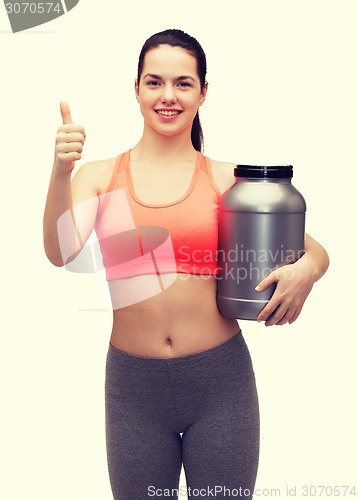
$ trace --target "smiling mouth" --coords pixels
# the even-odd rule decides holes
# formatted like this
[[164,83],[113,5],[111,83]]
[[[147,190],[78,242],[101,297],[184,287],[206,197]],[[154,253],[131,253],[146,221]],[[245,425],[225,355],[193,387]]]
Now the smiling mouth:
[[155,110],[156,113],[161,115],[164,116],[174,116],[179,114],[183,111],[177,110]]

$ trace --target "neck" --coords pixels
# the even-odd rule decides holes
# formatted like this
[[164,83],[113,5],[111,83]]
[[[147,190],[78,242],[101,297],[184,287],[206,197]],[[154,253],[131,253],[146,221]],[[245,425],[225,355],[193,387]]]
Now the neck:
[[176,160],[189,160],[191,161],[195,159],[197,152],[192,145],[190,133],[172,136],[164,136],[155,132],[151,129],[147,130],[145,125],[142,137],[136,146],[132,150],[132,151],[137,159],[158,159],[163,158],[167,161],[171,159]]

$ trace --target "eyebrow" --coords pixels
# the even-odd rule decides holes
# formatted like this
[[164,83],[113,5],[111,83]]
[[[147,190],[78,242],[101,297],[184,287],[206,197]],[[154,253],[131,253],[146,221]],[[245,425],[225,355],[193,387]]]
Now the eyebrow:
[[[176,80],[180,81],[184,80],[189,79],[193,81],[195,81],[195,80],[192,76],[188,75],[181,75],[176,78]],[[154,79],[158,79],[159,80],[163,78],[159,75],[150,73],[147,73],[147,74],[142,77],[144,78],[149,77]]]

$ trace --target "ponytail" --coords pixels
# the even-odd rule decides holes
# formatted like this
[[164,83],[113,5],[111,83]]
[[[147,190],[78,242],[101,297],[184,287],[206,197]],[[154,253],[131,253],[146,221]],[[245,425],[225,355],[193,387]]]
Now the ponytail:
[[193,121],[191,132],[191,140],[194,148],[198,151],[203,152],[204,141],[203,140],[203,133],[199,117],[199,112],[197,112]]

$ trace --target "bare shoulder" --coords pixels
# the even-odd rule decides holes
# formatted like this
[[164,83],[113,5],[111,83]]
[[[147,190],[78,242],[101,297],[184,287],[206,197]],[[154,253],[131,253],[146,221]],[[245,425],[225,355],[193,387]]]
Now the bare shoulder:
[[214,160],[210,160],[212,173],[214,180],[217,185],[219,189],[221,194],[228,189],[234,184],[235,180],[234,173],[234,168],[237,166],[233,163]]
[[106,192],[111,179],[117,157],[101,160],[95,160],[84,163],[79,167],[72,180],[72,186],[73,194],[78,201],[102,194]]

